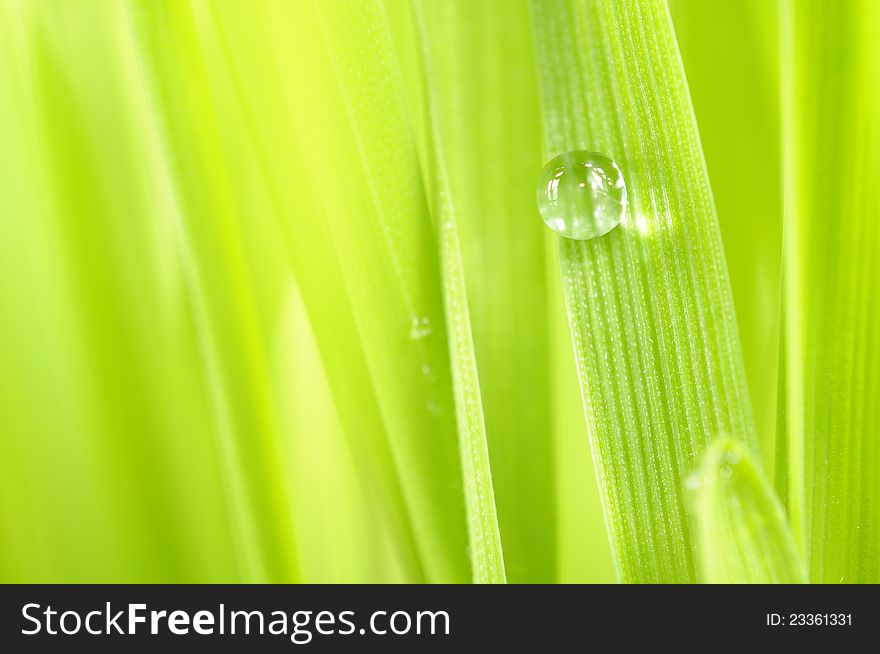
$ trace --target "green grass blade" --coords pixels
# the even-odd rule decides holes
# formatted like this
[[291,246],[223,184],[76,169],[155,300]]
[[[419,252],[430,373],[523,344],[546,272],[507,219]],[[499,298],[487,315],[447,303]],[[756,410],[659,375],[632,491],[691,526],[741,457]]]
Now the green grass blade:
[[351,446],[351,439],[346,437],[316,339],[303,299],[295,284],[291,284],[278,326],[273,357],[277,392],[287,436],[283,443],[284,453],[290,465],[290,473],[287,479],[293,514],[300,536],[297,541],[303,583],[402,583],[413,580],[410,572],[397,557],[397,543],[389,542],[380,511],[393,508],[375,504],[376,497],[367,491]]
[[880,243],[880,115],[876,109],[880,104],[880,4],[871,0],[852,0],[845,2],[785,2],[783,16],[783,101],[785,193],[785,382],[785,414],[787,433],[789,509],[796,537],[814,582],[880,582],[880,403],[880,368],[877,364],[880,342],[880,271],[877,254]]
[[[707,2],[703,0],[671,0],[670,6],[709,173],[727,261],[749,389],[763,460],[768,470],[772,464],[776,416],[776,385],[777,381],[782,251],[782,193],[779,106],[779,5],[775,0],[739,0],[735,2]],[[744,175],[758,163],[763,171],[760,184],[752,184],[744,193]]]
[[704,456],[699,474],[695,502],[701,581],[708,583],[805,583],[806,575],[781,505],[775,496],[769,483],[750,459],[749,453],[739,444],[727,438],[722,438],[711,446]]
[[[426,79],[433,132],[441,233],[455,229],[459,241],[477,364],[479,373],[507,578],[513,582],[546,582],[555,578],[556,529],[551,406],[544,236],[541,223],[534,220],[532,184],[534,162],[540,155],[540,123],[527,2],[499,0],[480,2],[429,0],[416,2],[425,51]],[[450,262],[459,256],[450,252]]]
[[[435,177],[432,181],[436,229],[438,234],[450,352],[469,529],[470,552],[475,581],[479,583],[504,583],[506,579],[486,433],[485,422],[473,335],[460,233],[473,237],[475,229],[472,225],[481,213],[478,178],[473,174],[481,159],[473,157],[485,140],[474,140],[472,129],[452,108],[473,97],[474,76],[466,76],[472,68],[460,69],[459,60],[474,61],[468,54],[474,47],[461,37],[458,30],[473,24],[474,17],[465,15],[459,3],[431,3],[415,2],[415,11],[420,30],[430,126],[430,166]],[[490,380],[497,375],[497,369],[490,365],[488,369]],[[442,56],[448,52],[455,52],[463,58]],[[511,521],[512,530],[521,526]]]
[[470,580],[464,506],[437,247],[411,132],[402,108],[404,103],[388,26],[378,1],[334,0],[330,2],[268,2],[270,42],[281,59],[283,88],[306,165],[306,174],[315,191],[322,211],[316,216],[301,215],[301,220],[321,220],[327,222],[388,440],[425,579],[434,583]]
[[596,471],[589,444],[584,437],[584,413],[577,370],[572,353],[571,337],[562,288],[555,237],[548,235],[547,242],[548,290],[552,320],[551,356],[553,373],[551,384],[554,411],[553,420],[556,448],[557,501],[558,513],[558,583],[613,583],[618,577],[605,519]]
[[658,0],[534,0],[533,5],[539,75],[542,86],[545,158],[574,149],[594,150],[611,156],[622,166],[631,198],[627,223],[603,237],[582,243],[559,238],[560,265],[589,433],[621,579],[638,582],[687,582],[696,578],[691,530],[684,508],[682,484],[698,453],[720,432],[740,433],[751,448],[756,444],[727,276],[713,203],[690,102],[666,4]]
[[455,224],[451,212],[440,209],[439,217],[442,222],[439,235],[448,332],[459,439],[459,443],[468,525],[470,555],[474,583],[504,583],[506,579],[494,496],[477,369],[471,334],[463,269]]

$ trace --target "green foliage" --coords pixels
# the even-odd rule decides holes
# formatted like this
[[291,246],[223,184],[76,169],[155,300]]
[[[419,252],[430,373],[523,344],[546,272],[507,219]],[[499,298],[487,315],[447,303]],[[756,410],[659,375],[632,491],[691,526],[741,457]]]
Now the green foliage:
[[[870,0],[770,1],[632,0],[0,0],[0,520],[0,581],[35,582],[694,582],[880,582],[879,287],[875,252],[880,248],[880,4]],[[624,173],[630,202],[624,224],[591,241],[569,241],[544,228],[534,202],[539,170],[554,155],[585,148],[612,157]]]
[[880,338],[877,250],[880,245],[880,188],[876,183],[880,170],[880,46],[876,37],[880,22],[880,5],[869,0],[853,0],[842,3],[783,3],[783,94],[785,185],[785,385],[784,389],[786,472],[789,511],[796,537],[814,582],[880,583],[880,418],[877,401],[880,379],[877,355]]

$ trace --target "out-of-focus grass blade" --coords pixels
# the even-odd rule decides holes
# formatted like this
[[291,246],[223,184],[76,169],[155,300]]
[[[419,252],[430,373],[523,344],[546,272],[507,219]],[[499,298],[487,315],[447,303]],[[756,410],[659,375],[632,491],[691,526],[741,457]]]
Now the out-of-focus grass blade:
[[[315,51],[304,50],[309,65],[296,72],[335,80],[316,95],[317,82],[307,86],[293,76],[286,79],[292,107],[302,108],[304,121],[298,135],[325,206],[397,468],[427,581],[463,581],[470,578],[466,554],[466,525],[456,433],[456,424],[437,250],[413,138],[403,112],[402,88],[387,23],[379,1],[334,0],[314,3],[320,40]],[[312,29],[308,20],[302,23],[303,41],[310,43],[306,33]],[[279,31],[276,42],[290,37]]]
[[[286,104],[275,101],[279,80],[268,81],[278,64],[258,29],[262,15],[257,6],[214,2],[194,6],[201,47],[207,63],[225,162],[234,168],[234,195],[239,214],[249,216],[242,231],[242,241],[253,278],[261,319],[271,331],[272,386],[281,428],[279,438],[291,515],[298,534],[296,552],[303,582],[346,582],[410,581],[419,579],[411,537],[397,520],[405,513],[398,491],[391,499],[383,490],[395,488],[397,477],[390,459],[369,378],[363,368],[360,346],[347,301],[327,302],[328,297],[346,297],[329,237],[322,244],[311,236],[327,221],[314,221],[318,212],[295,145],[289,138],[290,115],[277,116]],[[285,178],[283,192],[268,184],[283,169]],[[272,149],[267,147],[256,127],[273,132]],[[313,311],[307,312],[300,287],[307,286]],[[240,63],[248,69],[247,84],[233,72]],[[221,23],[235,26],[232,39],[222,37]],[[260,106],[259,121],[248,120],[252,102]],[[335,372],[335,383],[331,384],[327,371]],[[312,325],[323,329],[319,337]]]
[[710,447],[704,456],[699,474],[694,476],[696,514],[701,582],[710,583],[805,583],[806,575],[780,503],[774,495],[770,484],[752,462],[750,455],[741,445],[728,438],[722,438]]
[[670,7],[697,120],[702,147],[706,160],[724,245],[752,405],[763,458],[768,469],[772,461],[776,415],[776,383],[782,248],[782,191],[779,107],[779,6],[776,0],[741,0],[737,2],[706,2],[702,0],[671,0]]
[[621,579],[640,582],[686,582],[695,579],[691,529],[684,508],[682,483],[697,455],[718,432],[737,433],[754,448],[755,436],[724,260],[706,171],[666,3],[659,0],[534,0],[532,4],[542,102],[546,159],[568,150],[583,149],[605,153],[620,165],[626,178],[630,204],[625,223],[605,236],[586,242],[558,239],[561,270],[589,432]]
[[[342,415],[351,417],[350,408],[376,402],[380,424],[345,422],[352,451],[370,458],[365,483],[377,489],[383,505],[397,525],[397,539],[414,542],[417,568],[409,574],[431,581],[463,581],[469,579],[464,514],[436,247],[411,134],[402,112],[399,86],[388,30],[377,2],[266,2],[246,7],[233,3],[218,3],[212,13],[224,32],[227,54],[234,67],[257,147],[272,201],[282,221],[297,278],[309,311]],[[352,372],[366,371],[367,378],[347,379],[344,359],[332,350],[338,338],[354,357]],[[387,435],[392,468],[387,467],[379,440]],[[325,307],[329,305],[351,306],[345,312]],[[337,327],[329,318],[336,314],[342,319]],[[252,77],[251,63],[260,74]]]
[[785,418],[788,456],[789,514],[813,582],[880,582],[880,365],[880,270],[877,253],[880,248],[880,73],[880,4],[871,0],[849,0],[845,2],[785,2],[783,14],[783,104],[785,192]]
[[272,391],[270,360],[271,334],[258,305],[253,274],[246,255],[242,227],[232,192],[234,175],[226,165],[207,71],[190,3],[133,0],[127,4],[141,62],[178,211],[184,263],[188,271],[208,383],[211,391],[220,438],[221,458],[227,478],[233,523],[246,581],[295,580],[297,575],[293,528],[281,453],[279,416]]
[[395,556],[398,544],[389,542],[380,511],[388,508],[373,503],[371,494],[365,493],[336,409],[332,392],[303,300],[295,284],[290,283],[277,331],[273,357],[278,399],[287,435],[282,446],[291,468],[287,479],[294,520],[301,535],[297,540],[301,574],[304,583],[372,583],[405,582],[412,579]]
[[[540,157],[540,123],[527,2],[500,0],[481,2],[422,0],[415,3],[421,31],[432,132],[432,150],[438,227],[446,261],[447,305],[451,321],[455,312],[471,319],[476,366],[479,370],[480,389],[463,406],[476,413],[481,389],[507,577],[512,582],[547,582],[555,577],[555,525],[548,328],[543,229],[533,210],[534,162]],[[454,349],[466,351],[471,337],[463,321],[460,329],[452,329]],[[475,421],[470,438],[478,443],[484,438],[482,425]],[[488,461],[479,476],[488,480]],[[492,496],[485,490],[478,493],[488,502]],[[463,279],[454,278],[460,263]],[[469,371],[476,382],[476,368]]]
[[[381,530],[390,532],[388,549],[404,562],[410,582],[424,579],[408,513],[343,275],[332,232],[337,217],[330,215],[307,166],[297,130],[312,130],[300,119],[302,101],[293,105],[293,96],[283,90],[289,85],[305,96],[311,84],[326,84],[333,76],[307,72],[316,46],[308,39],[291,39],[271,26],[276,19],[289,30],[318,23],[311,4],[247,3],[220,0],[200,5],[208,35],[216,31],[222,43],[216,57],[227,65],[234,91],[217,102],[224,108],[222,136],[239,134],[244,143],[232,143],[229,151],[239,153],[235,168],[239,169],[236,191],[242,207],[259,207],[272,219],[294,275],[311,324],[346,442],[363,492]],[[261,182],[245,185],[248,169]],[[339,513],[350,515],[345,506],[336,506]],[[335,125],[318,121],[330,129]],[[311,40],[321,35],[312,31]],[[286,12],[277,17],[272,11]]]
[[121,3],[36,3],[3,0],[0,4],[0,222],[0,468],[4,501],[0,509],[0,580],[24,582],[131,582],[232,581],[239,580],[204,388],[199,374],[190,312],[174,250],[173,226],[153,176],[157,159],[143,136],[146,128],[136,64]]

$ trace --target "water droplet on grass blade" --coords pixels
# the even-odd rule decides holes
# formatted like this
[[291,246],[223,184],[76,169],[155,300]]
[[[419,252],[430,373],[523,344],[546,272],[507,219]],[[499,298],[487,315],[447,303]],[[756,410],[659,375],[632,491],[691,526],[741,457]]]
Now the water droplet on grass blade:
[[685,480],[685,486],[688,490],[695,491],[701,488],[702,484],[702,480],[699,474],[694,472],[689,474]]
[[627,203],[627,192],[622,172],[613,160],[600,153],[585,151],[573,151],[559,155],[547,163],[540,175],[537,191],[537,205],[543,221],[553,231],[564,237],[576,240],[589,240],[608,233],[624,219]]
[[432,330],[431,324],[429,318],[426,316],[417,316],[412,319],[410,334],[410,338],[414,340],[422,339],[431,334]]

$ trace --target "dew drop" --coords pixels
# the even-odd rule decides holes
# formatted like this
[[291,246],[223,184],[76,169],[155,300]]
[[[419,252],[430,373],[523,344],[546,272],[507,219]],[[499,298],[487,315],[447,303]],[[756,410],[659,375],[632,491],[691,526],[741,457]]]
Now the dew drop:
[[728,478],[732,477],[733,473],[733,467],[728,464],[723,464],[720,469],[720,473],[723,477]]
[[687,476],[685,481],[685,485],[688,490],[695,491],[701,488],[702,484],[701,478],[699,474],[694,472]]
[[414,340],[422,339],[431,334],[432,330],[431,324],[429,318],[426,316],[415,316],[412,320],[410,332],[410,338]]
[[573,151],[559,155],[548,162],[541,172],[537,189],[537,203],[543,222],[555,232],[564,237],[577,240],[589,240],[608,233],[624,219],[627,203],[627,192],[622,172],[613,160],[600,153],[585,151]]
[[729,450],[725,452],[724,457],[725,462],[731,465],[737,465],[741,459],[741,455],[739,451],[735,450]]

